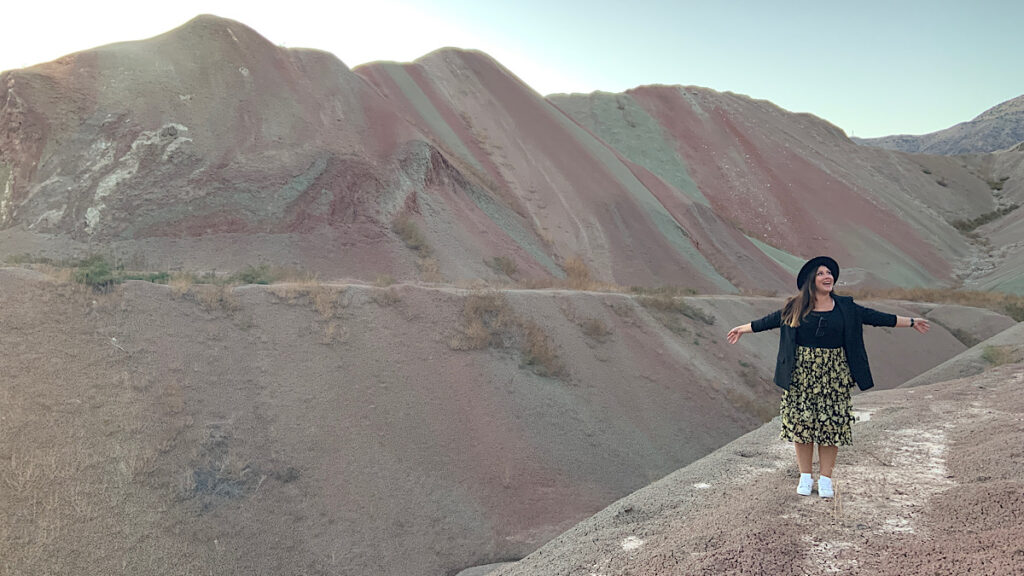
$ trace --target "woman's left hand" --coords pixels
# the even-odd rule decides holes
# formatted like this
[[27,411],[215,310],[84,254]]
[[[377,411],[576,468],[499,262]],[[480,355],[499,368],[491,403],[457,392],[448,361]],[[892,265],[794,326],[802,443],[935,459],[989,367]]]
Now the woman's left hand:
[[917,331],[922,334],[927,333],[930,329],[930,325],[927,319],[921,318],[914,318],[914,323],[912,327]]

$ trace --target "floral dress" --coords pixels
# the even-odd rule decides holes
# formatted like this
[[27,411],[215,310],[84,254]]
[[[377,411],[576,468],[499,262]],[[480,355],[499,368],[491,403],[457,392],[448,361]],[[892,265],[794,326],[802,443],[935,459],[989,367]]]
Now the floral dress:
[[852,445],[852,432],[851,425],[854,420],[850,390],[855,385],[842,344],[842,317],[837,308],[827,312],[811,312],[797,329],[796,361],[790,386],[783,394],[780,407],[782,426],[780,438],[791,442],[812,443],[828,446]]

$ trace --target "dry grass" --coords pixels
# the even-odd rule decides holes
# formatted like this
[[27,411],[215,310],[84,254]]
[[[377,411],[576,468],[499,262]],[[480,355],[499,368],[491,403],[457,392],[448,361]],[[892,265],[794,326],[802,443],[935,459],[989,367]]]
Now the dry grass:
[[658,297],[665,298],[665,297],[672,298],[696,295],[697,291],[691,288],[678,286],[658,286],[654,287],[632,286],[628,288],[630,293],[642,296]]
[[403,242],[407,248],[417,253],[420,257],[425,258],[431,255],[432,250],[424,235],[408,215],[401,215],[392,222],[392,231],[396,233]]
[[378,305],[382,307],[387,307],[402,301],[397,291],[393,286],[385,289],[374,289],[370,297],[370,299]]
[[517,263],[512,257],[497,256],[490,259],[485,259],[484,262],[489,268],[497,274],[502,274],[513,279],[517,272]]
[[970,235],[975,229],[1014,211],[1019,208],[1019,204],[1015,203],[981,215],[973,219],[960,219],[949,222],[952,226],[962,233]]
[[1006,345],[998,346],[989,345],[984,347],[981,358],[993,366],[997,366],[1024,361],[1024,352],[1019,347]]
[[189,288],[183,295],[187,299],[194,300],[204,311],[212,313],[216,312],[233,313],[239,309],[240,305],[233,292],[233,287],[230,285],[221,285],[199,284]]
[[591,272],[581,257],[577,255],[570,258],[564,263],[563,268],[566,273],[566,278],[565,283],[568,288],[575,290],[586,290],[593,285]]
[[615,284],[595,280],[590,269],[579,256],[574,256],[561,265],[567,276],[563,279],[550,277],[519,279],[515,284],[517,288],[534,290],[555,288],[582,291],[617,293],[626,293],[628,289]]
[[[691,319],[699,321],[707,325],[714,325],[716,320],[714,316],[697,307],[685,302],[683,298],[666,295],[661,295],[657,296],[639,296],[636,301],[649,310],[654,310],[666,314],[680,314]],[[665,316],[659,316],[660,320]]]
[[335,314],[335,307],[340,291],[334,289],[323,285],[317,285],[309,292],[308,296],[315,310],[319,313],[321,317],[327,319],[332,318]]
[[1024,296],[1020,296],[998,292],[987,292],[949,289],[901,288],[892,288],[876,290],[852,290],[844,292],[859,299],[882,299],[903,300],[919,302],[946,303],[988,309],[1008,316],[1019,322],[1024,320]]
[[330,321],[324,327],[324,338],[322,343],[327,344],[331,344],[342,338],[343,331],[338,322]]
[[189,291],[196,282],[196,278],[193,274],[181,272],[176,272],[171,275],[169,283],[168,283],[172,290],[172,294],[176,297],[182,297]]
[[503,294],[494,290],[470,295],[465,299],[461,325],[450,341],[450,348],[457,350],[478,350],[491,347],[500,348],[507,346],[506,335],[512,331],[516,324],[514,315]]
[[549,337],[538,324],[528,320],[520,320],[519,327],[522,332],[519,348],[523,364],[531,367],[538,375],[559,378],[565,378],[568,374],[566,369],[558,354],[557,350]]
[[272,285],[269,291],[279,298],[293,304],[302,304],[307,303],[313,307],[322,319],[332,319],[335,315],[339,296],[345,292],[345,288],[337,288],[324,285],[314,278],[308,278],[299,282],[284,284]]
[[421,279],[426,282],[437,283],[441,283],[445,281],[445,277],[441,274],[439,264],[436,258],[430,257],[425,258],[420,258],[417,263],[417,266]]
[[515,282],[515,287],[520,289],[531,290],[539,290],[563,287],[562,281],[556,278],[548,277],[542,277],[538,278],[526,278],[520,279]]
[[65,285],[75,285],[74,274],[75,270],[72,268],[43,263],[31,265],[24,267],[34,270],[43,274],[50,278],[54,283]]
[[611,334],[611,331],[603,321],[597,318],[588,318],[580,324],[583,334],[589,338],[600,343],[604,343]]
[[538,375],[564,379],[568,377],[568,371],[559,356],[556,347],[541,326],[529,320],[517,317],[502,293],[490,291],[470,295],[465,299],[461,324],[448,344],[453,350],[478,350],[490,348],[502,349],[514,347],[519,351],[522,364],[529,367]]
[[387,287],[392,285],[395,283],[395,279],[390,275],[386,274],[382,274],[377,276],[374,282],[374,286],[382,288]]

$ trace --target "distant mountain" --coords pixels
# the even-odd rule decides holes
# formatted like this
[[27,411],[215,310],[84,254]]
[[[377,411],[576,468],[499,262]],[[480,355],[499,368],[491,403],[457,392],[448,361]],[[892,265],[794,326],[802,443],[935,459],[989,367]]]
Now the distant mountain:
[[977,153],[987,153],[1010,148],[1024,141],[1024,94],[991,108],[969,122],[964,122],[943,130],[920,136],[910,135],[895,135],[869,139],[851,138],[858,144],[912,153],[951,155]]

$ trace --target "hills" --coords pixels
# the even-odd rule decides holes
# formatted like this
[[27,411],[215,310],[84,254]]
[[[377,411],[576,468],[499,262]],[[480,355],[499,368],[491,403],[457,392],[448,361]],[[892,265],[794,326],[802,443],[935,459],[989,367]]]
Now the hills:
[[855,138],[851,139],[858,144],[911,153],[944,155],[983,154],[1012,148],[1024,141],[1024,94],[1002,103],[984,112],[975,118],[943,130],[920,136],[906,135],[898,135],[864,139]]
[[[19,266],[0,269],[0,337],[9,377],[0,391],[0,554],[10,574],[91,570],[96,573],[447,574],[524,556],[617,500],[689,464],[719,467],[720,447],[759,427],[776,411],[777,393],[769,379],[776,343],[770,335],[726,346],[726,329],[777,308],[792,289],[794,271],[806,256],[826,251],[840,258],[842,290],[923,286],[1024,290],[1021,202],[1024,149],[955,159],[858,147],[828,122],[739,95],[692,87],[646,86],[620,94],[541,96],[481,52],[445,49],[408,64],[374,63],[351,70],[329,53],[276,47],[239,22],[203,15],[156,39],[101,47],[0,76],[0,256]],[[989,337],[1013,339],[1014,319],[977,309],[900,301],[872,301],[872,307],[931,318],[936,327],[926,338],[887,328],[872,332],[868,347],[878,388],[893,388],[920,375],[988,367],[983,342],[959,363],[946,361]],[[134,280],[91,288],[78,257],[104,255],[122,274],[164,278],[168,286]],[[725,526],[717,550],[759,541],[761,524]],[[933,423],[911,409],[884,422],[891,427]],[[882,400],[914,404],[911,392]],[[1006,393],[987,402],[1014,402]]]
[[[671,298],[563,290],[466,290],[442,286],[305,282],[230,287],[204,284],[161,285],[133,280],[105,293],[60,278],[59,274],[5,267],[0,270],[0,336],[7,376],[0,390],[0,555],[11,575],[72,571],[88,565],[91,573],[271,572],[277,574],[454,574],[465,568],[522,558],[593,514],[761,426],[777,411],[777,393],[770,379],[778,339],[774,334],[746,337],[735,347],[724,342],[728,328],[779,307],[781,299],[729,296]],[[983,340],[1017,324],[1008,318],[903,302],[875,302],[872,306],[900,314],[926,314],[936,327],[925,338],[909,330],[874,329],[865,338],[878,388],[891,388],[968,349],[953,332]],[[916,412],[907,411],[895,426],[916,427]]]
[[0,174],[6,181],[0,214],[3,253],[63,257],[97,250],[154,268],[228,271],[261,263],[295,267],[326,277],[419,279],[450,282],[505,278],[485,264],[499,257],[515,263],[519,281],[564,278],[568,262],[582,261],[595,279],[625,286],[675,284],[701,292],[788,291],[794,267],[808,254],[828,252],[843,262],[846,282],[867,287],[946,285],[1019,290],[1024,255],[1013,239],[973,224],[984,218],[1013,229],[1022,190],[1018,150],[965,161],[940,157],[915,157],[857,146],[832,124],[745,97],[698,88],[650,86],[624,93],[541,97],[493,59],[479,52],[444,49],[410,64],[374,63],[351,70],[329,53],[278,48],[238,22],[205,15],[155,39],[106,46],[3,75],[0,120]]

